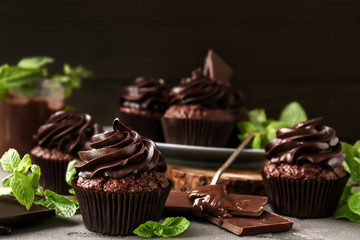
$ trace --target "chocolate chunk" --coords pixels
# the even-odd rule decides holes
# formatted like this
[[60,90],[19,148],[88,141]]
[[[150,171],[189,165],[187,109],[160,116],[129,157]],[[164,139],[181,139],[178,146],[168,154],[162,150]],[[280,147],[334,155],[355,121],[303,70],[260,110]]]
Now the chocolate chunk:
[[16,225],[24,222],[33,221],[40,219],[49,217],[55,215],[55,210],[43,207],[43,206],[33,204],[28,212],[25,207],[20,204],[13,196],[7,195],[3,195],[5,196],[0,196],[0,226],[6,225],[4,226],[11,225]]
[[252,235],[264,233],[274,232],[287,231],[292,228],[293,222],[287,219],[272,213],[264,211],[262,215],[258,217],[254,218],[250,217],[239,217],[225,218],[217,217],[219,218],[209,216],[205,218],[208,220],[208,221],[217,225],[221,228],[223,228],[239,236]]
[[205,60],[204,73],[205,76],[209,76],[210,78],[214,80],[221,81],[226,85],[230,84],[230,80],[233,75],[233,69],[225,63],[225,61],[218,56],[213,50],[209,50],[207,56]]
[[[249,216],[256,217],[261,215],[264,210],[264,207],[267,203],[267,197],[247,195],[229,194],[228,196],[233,199],[242,203],[243,207],[244,206],[242,210],[238,209],[234,210],[229,209],[229,213],[233,215],[242,216]],[[187,212],[191,213],[193,208],[192,203],[187,197],[188,193],[184,192],[177,192],[171,191],[165,205],[165,211]]]

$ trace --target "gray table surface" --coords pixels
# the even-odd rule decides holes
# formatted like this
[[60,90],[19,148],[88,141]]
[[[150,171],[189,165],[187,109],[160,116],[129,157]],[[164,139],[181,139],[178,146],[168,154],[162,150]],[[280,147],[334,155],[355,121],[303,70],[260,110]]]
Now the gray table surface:
[[[350,222],[346,220],[336,220],[330,217],[321,219],[304,219],[290,218],[294,223],[293,227],[290,231],[277,233],[272,233],[241,237],[241,239],[299,239],[309,240],[330,239],[343,240],[360,239],[360,224]],[[110,239],[114,238],[139,239],[137,236],[121,237],[108,236],[91,232],[85,228],[80,214],[69,219],[57,216],[24,225],[13,230],[10,235],[0,236],[1,239],[26,239],[30,240],[41,239],[67,239],[71,240],[78,239]],[[187,230],[173,239],[206,239],[225,240],[238,239],[239,237],[208,222],[190,218],[189,219],[191,223]],[[8,175],[0,170],[0,178]],[[266,210],[270,210],[269,205]]]

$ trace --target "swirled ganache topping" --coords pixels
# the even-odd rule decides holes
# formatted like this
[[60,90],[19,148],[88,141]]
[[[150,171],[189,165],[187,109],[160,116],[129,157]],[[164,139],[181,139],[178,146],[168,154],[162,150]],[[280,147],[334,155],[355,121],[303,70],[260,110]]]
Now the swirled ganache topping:
[[182,79],[180,85],[175,87],[170,91],[169,96],[169,105],[194,105],[198,104],[207,108],[219,108],[228,110],[234,113],[238,113],[244,106],[245,100],[244,96],[242,92],[230,86],[225,84],[221,81],[214,80],[203,74],[203,73],[200,67],[192,72],[192,77]]
[[323,118],[317,118],[315,119],[311,119],[298,124],[291,128],[283,128],[277,131],[277,137],[266,144],[265,148],[266,154],[266,158],[272,162],[277,164],[284,163],[295,164],[307,162],[333,167],[340,166],[345,157],[342,151],[341,145],[334,129],[330,127],[321,124]]
[[168,91],[166,87],[163,79],[148,78],[140,77],[135,79],[134,83],[132,85],[125,87],[120,98],[120,106],[132,108],[142,110],[148,110],[162,112],[166,110],[168,105],[167,100]]
[[113,127],[114,131],[107,132],[95,135],[92,137],[91,150],[79,152],[80,159],[84,162],[76,164],[75,167],[80,177],[87,178],[102,177],[121,178],[129,174],[136,174],[140,172],[152,170],[160,172],[166,172],[166,163],[161,153],[155,143],[151,140],[145,137],[140,136],[138,133],[122,124],[117,117],[113,123]]
[[202,70],[199,68],[192,72],[192,78],[183,78],[180,84],[172,89],[169,94],[169,105],[193,105],[198,104],[208,108],[227,108],[227,101],[223,101],[226,93],[226,88],[221,82],[213,80],[208,77],[203,75]]
[[99,133],[103,131],[102,127],[93,121],[90,115],[82,112],[78,110],[72,110],[70,111],[60,111],[56,112],[50,116],[46,123],[42,125],[34,136],[34,138],[40,146],[46,148],[51,149],[55,148],[62,152],[67,153],[71,153],[77,155],[78,151],[89,149],[88,143],[92,136]]

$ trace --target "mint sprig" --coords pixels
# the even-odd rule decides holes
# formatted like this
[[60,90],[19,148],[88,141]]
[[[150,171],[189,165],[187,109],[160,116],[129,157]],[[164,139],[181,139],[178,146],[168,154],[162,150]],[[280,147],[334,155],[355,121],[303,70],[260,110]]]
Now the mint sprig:
[[[340,199],[339,204],[340,208],[335,215],[335,218],[345,218],[351,221],[360,223],[360,191],[355,190],[354,186],[347,184],[344,190]],[[345,162],[343,163],[345,168],[350,174],[350,180],[356,185],[360,185],[360,140],[353,145],[341,141],[343,151],[345,154]]]
[[55,213],[60,216],[68,217],[72,217],[76,212],[78,208],[78,205],[71,200],[61,195],[59,195],[49,190],[47,190],[43,191],[42,186],[39,191],[38,190],[37,195],[42,197],[44,197],[34,202],[36,203],[35,204],[41,205],[48,208],[53,209],[55,209]]
[[133,231],[133,233],[139,236],[147,238],[150,238],[154,236],[168,237],[172,237],[177,235],[183,232],[187,229],[190,224],[190,223],[186,218],[182,217],[168,217],[162,222],[161,223],[153,221],[148,221],[142,224]]
[[256,149],[263,149],[266,143],[270,140],[276,137],[276,132],[281,128],[287,127],[291,127],[295,124],[307,120],[307,116],[302,106],[297,102],[291,102],[283,109],[280,115],[279,120],[272,119],[268,119],[264,109],[256,109],[248,111],[249,121],[242,121],[236,124],[240,132],[238,137],[241,141],[245,140],[250,133],[254,133],[254,136],[251,142],[251,148]]
[[50,64],[54,62],[54,59],[49,57],[32,57],[30,58],[24,58],[19,61],[18,66],[23,68],[27,68],[34,69],[40,68],[48,64]]
[[81,87],[82,79],[85,78],[90,78],[94,76],[94,74],[83,66],[78,66],[74,68],[72,68],[68,63],[64,64],[64,74],[62,75],[57,74],[52,77],[52,80],[60,82],[64,84],[65,88],[65,93],[66,97],[70,97],[72,93],[73,89],[78,89]]
[[41,170],[39,166],[31,163],[31,157],[27,154],[21,159],[19,153],[14,149],[10,149],[4,153],[0,160],[3,170],[7,172],[12,172],[10,175],[2,179],[3,188],[0,188],[0,195],[5,195],[10,194],[14,196],[20,204],[24,205],[27,210],[29,210],[34,202],[35,195],[43,197],[35,202],[35,204],[41,205],[55,210],[56,214],[65,217],[70,217],[74,215],[78,208],[78,204],[75,202],[53,192],[49,190],[38,189],[38,184],[41,174]]
[[[0,65],[0,100],[5,100],[7,92],[17,92],[29,97],[33,96],[34,91],[32,83],[40,79],[48,78],[48,73],[45,66],[54,62],[54,59],[49,57],[32,57],[28,58],[24,58],[16,65],[11,66],[7,64]],[[61,82],[65,87],[66,98],[70,97],[73,89],[81,87],[82,78],[88,78],[93,76],[92,72],[91,72],[82,66],[78,66],[73,68],[68,64],[64,64],[64,75],[54,75],[48,79],[52,81]]]

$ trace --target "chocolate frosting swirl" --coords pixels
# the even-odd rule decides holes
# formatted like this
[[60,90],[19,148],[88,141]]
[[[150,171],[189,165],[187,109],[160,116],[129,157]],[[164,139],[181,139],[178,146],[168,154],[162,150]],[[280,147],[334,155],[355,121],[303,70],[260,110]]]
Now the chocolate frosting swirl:
[[198,104],[208,108],[227,108],[227,103],[224,99],[226,92],[226,88],[221,82],[213,80],[208,77],[204,76],[200,68],[193,71],[191,78],[186,78],[182,79],[180,85],[175,87],[170,91],[169,96],[169,105],[193,105]]
[[277,138],[270,141],[265,145],[266,157],[268,159],[274,163],[288,163],[293,164],[305,162],[310,162],[316,164],[329,165],[327,166],[334,167],[340,165],[344,158],[341,145],[334,129],[330,127],[319,124],[322,122],[322,118],[316,118],[297,124],[291,128],[283,128],[277,131]]
[[125,107],[133,108],[141,110],[148,110],[153,111],[164,112],[167,108],[168,104],[167,103],[167,99],[168,91],[166,87],[163,79],[148,78],[140,77],[135,79],[134,83],[132,85],[125,87],[120,98],[120,106]]
[[90,115],[83,113],[78,110],[72,110],[70,111],[60,111],[56,112],[50,116],[46,123],[41,126],[40,127],[34,137],[40,146],[51,149],[55,148],[65,153],[70,153],[77,155],[77,151],[89,149],[88,143],[91,137],[95,134],[97,134],[103,131],[102,127],[96,123],[94,123]]
[[166,163],[161,153],[155,143],[151,140],[145,137],[140,136],[138,133],[122,124],[117,117],[113,123],[113,131],[95,135],[92,138],[93,143],[90,144],[91,150],[79,152],[79,156],[83,162],[76,164],[75,167],[81,177],[88,178],[98,177],[101,176],[115,178],[120,178],[130,174],[136,174],[139,172],[153,170],[161,172],[166,172]]
[[244,107],[245,99],[243,93],[237,89],[234,89],[232,86],[226,85],[221,81],[217,81],[208,77],[204,75],[202,70],[199,68],[192,72],[192,77],[188,78],[183,78],[179,86],[174,87],[169,94],[169,105],[194,105],[198,104],[203,106],[207,108],[220,108],[226,110],[228,110],[232,113],[237,114],[243,111]]

